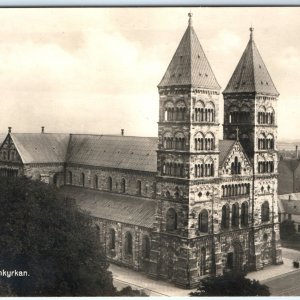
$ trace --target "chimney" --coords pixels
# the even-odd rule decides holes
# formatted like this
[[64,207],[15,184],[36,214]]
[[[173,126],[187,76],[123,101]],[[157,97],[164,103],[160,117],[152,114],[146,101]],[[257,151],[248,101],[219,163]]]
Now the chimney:
[[121,135],[124,136],[124,129],[121,129]]
[[41,128],[41,133],[45,133],[44,132],[45,127],[43,125]]
[[8,127],[8,133],[11,133],[12,127]]
[[298,145],[296,145],[296,159],[298,159]]

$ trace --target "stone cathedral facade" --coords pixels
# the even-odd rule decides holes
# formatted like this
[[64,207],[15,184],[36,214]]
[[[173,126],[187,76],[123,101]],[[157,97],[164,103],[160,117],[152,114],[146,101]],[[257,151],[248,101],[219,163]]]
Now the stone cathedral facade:
[[33,179],[55,184],[63,196],[75,199],[79,206],[89,211],[94,218],[95,226],[110,261],[145,273],[154,278],[168,280],[184,288],[194,288],[202,277],[213,275],[218,275],[230,270],[259,270],[268,265],[282,263],[280,243],[277,204],[278,197],[277,170],[278,161],[276,148],[277,132],[277,121],[276,106],[279,95],[256,46],[251,27],[249,42],[223,93],[224,105],[223,140],[218,139],[220,134],[219,101],[221,90],[193,27],[191,13],[188,26],[158,87],[159,107],[158,138],[95,135],[63,134],[46,133],[43,127],[41,133],[14,133],[10,129],[1,146],[0,176],[29,176]]

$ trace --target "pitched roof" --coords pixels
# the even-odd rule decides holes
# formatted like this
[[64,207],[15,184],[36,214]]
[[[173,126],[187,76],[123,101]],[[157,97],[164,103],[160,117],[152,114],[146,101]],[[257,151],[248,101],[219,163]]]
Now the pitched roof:
[[192,25],[191,15],[190,14],[189,25],[186,30],[172,59],[158,87],[177,86],[188,85],[194,87],[209,89],[219,90],[220,86],[217,81],[200,43]]
[[75,199],[79,207],[89,212],[93,216],[99,218],[140,226],[148,228],[152,228],[155,221],[156,205],[156,201],[152,199],[145,199],[138,197],[134,197],[121,194],[120,195],[107,192],[96,191],[78,187],[65,186],[61,188],[59,194]]
[[68,144],[69,142],[69,134],[49,133],[9,133],[21,158],[23,163],[61,163],[65,162]]
[[0,146],[1,146],[5,139],[7,135],[7,133],[0,133]]
[[220,153],[219,158],[219,164],[220,166],[223,165],[224,162],[236,142],[236,140],[219,140],[219,149]]
[[268,71],[258,50],[253,38],[253,28],[249,28],[251,32],[249,41],[245,50],[228,84],[223,93],[223,94],[230,93],[250,93],[254,92],[259,93],[273,95],[279,95],[279,94],[272,80]]
[[291,193],[289,194],[279,195],[278,206],[280,214],[281,213],[285,213],[289,214],[300,215],[300,193]]
[[68,152],[67,162],[81,164],[114,168],[136,170],[150,172],[157,172],[157,156],[156,152],[157,148],[158,138],[150,137],[141,137],[121,136],[103,135],[71,134]]

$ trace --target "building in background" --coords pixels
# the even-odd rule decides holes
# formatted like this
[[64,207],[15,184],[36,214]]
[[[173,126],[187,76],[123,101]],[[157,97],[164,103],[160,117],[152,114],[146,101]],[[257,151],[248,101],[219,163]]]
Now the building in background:
[[192,14],[189,14],[188,26],[158,87],[159,106],[158,138],[137,137],[117,136],[82,134],[51,134],[42,129],[41,133],[14,133],[10,130],[1,147],[0,175],[15,176],[23,175],[57,185],[61,194],[67,197],[76,199],[80,207],[90,211],[95,220],[95,225],[110,261],[144,272],[155,278],[169,280],[184,288],[192,288],[205,276],[220,274],[229,270],[258,270],[267,265],[282,263],[279,235],[278,213],[277,154],[277,105],[278,93],[255,44],[251,27],[249,42],[223,94],[224,98],[224,140],[219,140],[219,98],[221,89],[202,48],[192,24]]
[[296,233],[300,233],[300,193],[289,193],[291,194],[287,194],[279,195],[278,208],[279,223],[280,222],[282,222],[286,220],[293,221],[294,223]]

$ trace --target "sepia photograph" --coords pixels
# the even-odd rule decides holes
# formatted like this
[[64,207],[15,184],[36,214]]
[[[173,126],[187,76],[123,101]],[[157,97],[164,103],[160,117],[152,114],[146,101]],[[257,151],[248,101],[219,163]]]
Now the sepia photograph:
[[300,72],[300,7],[41,7],[37,8],[0,8],[0,207],[0,297],[136,296],[140,297],[173,296],[183,297],[204,296],[300,296],[300,92],[299,88]]

